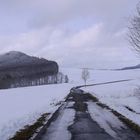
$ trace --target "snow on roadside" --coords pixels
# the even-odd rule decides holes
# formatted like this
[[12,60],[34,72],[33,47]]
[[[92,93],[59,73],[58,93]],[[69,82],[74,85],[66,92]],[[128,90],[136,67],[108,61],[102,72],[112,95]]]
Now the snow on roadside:
[[71,138],[71,134],[68,130],[68,127],[72,124],[73,124],[75,116],[75,110],[71,108],[69,108],[67,107],[73,106],[73,103],[71,103],[65,106],[66,108],[63,108],[60,112],[59,117],[52,123],[47,131],[47,133],[44,137],[43,140],[49,139],[50,140],[70,140]]
[[69,92],[69,91],[72,86],[73,85],[67,84],[54,84],[56,85],[51,85],[37,86],[33,87],[19,88],[4,90],[0,90],[0,111],[1,109],[0,116],[0,140],[7,140],[7,139],[15,134],[15,132],[22,128],[26,125],[34,123],[43,113],[52,113],[60,106],[55,106],[59,101],[63,101]]
[[87,102],[88,106],[88,109],[91,116],[93,120],[95,120],[100,126],[102,128],[110,135],[116,139],[119,140],[121,139],[119,135],[115,132],[118,130],[122,130],[120,129],[124,128],[126,127],[121,123],[123,122],[120,122],[118,118],[115,116],[108,110],[102,108],[97,105],[95,104],[97,103],[91,102]]
[[[94,86],[83,88],[83,90],[87,91],[98,97],[100,101],[106,104],[119,112],[123,115],[129,118],[135,122],[136,123],[140,125],[140,118],[139,120],[140,115],[140,87],[139,89],[136,95],[136,88],[137,90],[140,85],[140,69],[135,69],[131,70],[125,70],[121,71],[109,70],[89,70],[90,74],[90,79],[87,80],[87,84],[93,84],[107,82],[112,81],[123,80],[132,79],[131,81],[127,81],[118,83],[115,83],[103,85]],[[70,82],[76,85],[83,85],[84,83],[81,78],[82,69],[74,69],[64,68],[60,70],[69,75]],[[127,106],[137,112],[135,113],[127,109],[126,106]]]
[[[106,85],[101,85],[84,88],[83,89],[89,92],[98,98],[102,103],[106,104],[123,115],[130,119],[137,124],[140,125],[140,118],[139,120],[140,114],[140,100],[135,93],[135,89],[138,87],[138,83],[140,83],[140,81],[138,80],[133,80],[131,81],[122,82],[118,83],[114,83]],[[135,113],[127,109],[126,106],[137,112]]]

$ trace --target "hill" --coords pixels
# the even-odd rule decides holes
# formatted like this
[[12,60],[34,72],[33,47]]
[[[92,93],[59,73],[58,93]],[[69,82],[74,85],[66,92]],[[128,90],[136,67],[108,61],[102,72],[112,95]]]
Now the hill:
[[50,61],[43,58],[39,58],[31,56],[28,55],[21,52],[13,51],[12,51],[1,55],[0,56],[0,88],[18,87],[21,86],[36,85],[45,84],[53,82],[55,82],[54,78],[52,82],[52,77],[54,77],[58,74],[58,68],[59,70],[58,64],[54,61]]

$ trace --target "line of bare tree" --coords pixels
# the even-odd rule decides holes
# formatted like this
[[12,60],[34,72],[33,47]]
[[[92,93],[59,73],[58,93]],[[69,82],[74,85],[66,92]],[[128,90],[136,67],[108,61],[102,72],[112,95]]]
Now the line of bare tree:
[[15,78],[13,78],[8,75],[4,77],[4,78],[0,80],[0,89],[14,88],[19,87],[33,86],[42,85],[51,84],[64,83],[68,83],[69,81],[68,76],[63,74],[59,72],[58,74],[48,75],[42,73],[42,74],[27,76]]
[[130,22],[130,26],[128,27],[129,31],[128,33],[129,41],[130,43],[137,52],[140,53],[140,2],[139,2],[136,7],[136,14],[131,18]]

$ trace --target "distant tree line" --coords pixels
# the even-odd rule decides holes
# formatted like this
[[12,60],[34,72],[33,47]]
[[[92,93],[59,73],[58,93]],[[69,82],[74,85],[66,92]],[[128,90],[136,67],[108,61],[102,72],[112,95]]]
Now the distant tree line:
[[48,62],[50,63],[44,63],[34,64],[34,63],[30,65],[12,66],[6,67],[0,67],[0,89],[12,88],[21,87],[29,86],[44,85],[48,84],[63,83],[67,83],[68,81],[68,76],[61,74],[63,73],[58,72],[58,67],[57,63],[53,62]]
[[0,80],[0,89],[14,88],[19,87],[33,86],[42,85],[51,84],[64,83],[68,83],[69,81],[68,76],[63,74],[59,72],[58,74],[48,75],[44,74],[46,73],[42,74],[28,76],[24,77],[26,76],[15,78],[13,78],[9,75],[5,75],[5,77],[4,78]]

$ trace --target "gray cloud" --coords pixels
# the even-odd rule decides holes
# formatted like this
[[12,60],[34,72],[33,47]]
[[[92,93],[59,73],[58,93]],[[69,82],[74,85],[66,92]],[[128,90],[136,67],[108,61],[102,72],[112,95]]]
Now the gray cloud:
[[138,0],[105,0],[107,1],[99,0],[33,0],[4,0],[0,0],[0,18],[2,22],[0,24],[0,48],[2,52],[13,50],[23,51],[32,55],[37,55],[49,59],[53,59],[57,61],[64,66],[71,66],[82,67],[86,66],[93,67],[112,67],[119,66],[130,65],[138,63],[138,61],[134,53],[130,51],[129,46],[126,40],[126,26],[127,22],[126,17],[134,13],[136,4],[137,4]]

